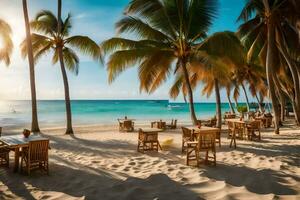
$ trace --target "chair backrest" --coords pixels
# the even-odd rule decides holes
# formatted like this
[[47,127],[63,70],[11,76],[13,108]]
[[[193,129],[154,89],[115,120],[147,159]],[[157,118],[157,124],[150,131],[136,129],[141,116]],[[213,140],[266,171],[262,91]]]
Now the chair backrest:
[[174,122],[173,126],[174,126],[175,129],[177,126],[177,119],[175,119]]
[[36,141],[33,141],[29,142],[29,158],[30,162],[39,161],[47,161],[48,159],[48,158],[49,140],[40,140]]
[[149,142],[158,141],[158,134],[156,133],[146,133],[141,130],[143,129],[139,129],[139,140],[145,142]]
[[182,138],[191,139],[192,139],[193,135],[192,136],[192,131],[190,129],[183,127],[182,128]]
[[207,133],[202,133],[197,135],[199,144],[199,148],[200,150],[203,149],[214,149],[215,147],[216,133],[214,132],[205,132]]
[[212,118],[210,121],[211,128],[212,127],[216,127],[217,121],[217,119],[216,118]]
[[126,120],[122,123],[124,123],[124,127],[127,128],[132,128],[132,121],[130,120]]
[[255,130],[260,129],[261,125],[261,121],[259,120],[254,120],[256,121],[252,121],[250,124],[250,127],[253,129],[257,129]]

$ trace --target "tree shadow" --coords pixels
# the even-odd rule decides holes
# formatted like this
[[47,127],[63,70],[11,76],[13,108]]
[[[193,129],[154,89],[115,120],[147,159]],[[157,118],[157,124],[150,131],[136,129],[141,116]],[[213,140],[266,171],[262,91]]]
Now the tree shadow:
[[300,181],[298,177],[287,174],[283,172],[271,170],[272,169],[254,169],[243,166],[231,165],[223,164],[218,162],[217,167],[205,167],[203,175],[215,180],[224,181],[228,184],[232,185],[236,187],[240,187],[244,186],[251,192],[259,194],[268,194],[272,193],[276,195],[296,195],[298,191],[296,191],[285,184],[287,177],[295,180],[298,182]]
[[68,195],[72,197],[88,199],[104,199],[111,200],[128,199],[132,200],[139,199],[153,199],[157,198],[161,200],[168,199],[171,197],[175,200],[188,199],[201,199],[198,195],[190,190],[186,187],[174,181],[164,174],[154,174],[144,179],[131,177],[127,177],[125,180],[112,173],[107,171],[86,166],[77,166],[69,162],[54,157],[53,160],[59,162],[60,164],[53,162],[50,167],[51,171],[49,176],[34,172],[30,177],[18,174],[15,174],[9,170],[4,174],[6,175],[0,174],[1,182],[13,193],[12,198],[22,198],[32,200],[37,198],[32,193],[37,190],[42,192],[38,194],[38,198],[49,197],[49,192],[59,192]]

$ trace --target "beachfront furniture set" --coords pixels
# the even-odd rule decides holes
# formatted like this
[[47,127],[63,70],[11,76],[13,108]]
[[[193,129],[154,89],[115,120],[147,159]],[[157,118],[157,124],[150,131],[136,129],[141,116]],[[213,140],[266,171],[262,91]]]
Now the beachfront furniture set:
[[138,144],[137,151],[140,152],[144,153],[146,151],[158,151],[159,149],[162,150],[158,138],[158,132],[164,131],[162,129],[154,128],[147,128],[145,129],[139,129],[138,134]]
[[126,117],[123,119],[118,119],[119,125],[119,131],[122,132],[133,132],[134,130],[134,119],[129,119]]
[[251,140],[256,140],[256,139],[260,141],[261,139],[261,121],[259,120],[245,120],[241,118],[237,118],[233,119],[228,119],[226,120],[228,125],[228,138],[231,139],[230,146],[230,147],[234,146],[235,149],[236,147],[236,139],[240,139],[242,140],[246,139]]
[[[49,172],[48,152],[49,148],[49,139],[44,137],[39,134],[33,134],[27,136],[28,130],[24,131],[23,135],[18,135],[0,136],[0,164],[9,167],[9,152],[12,151],[14,152],[14,172],[18,172],[20,167],[21,172],[26,172],[29,176],[33,169],[40,169],[48,174]],[[20,164],[20,157],[21,159],[21,167]]]
[[[191,166],[191,162],[196,162],[196,166],[198,166],[202,163],[207,164],[213,163],[211,164],[216,165],[216,141],[217,135],[220,135],[220,129],[218,128],[203,126],[190,126],[186,127],[182,127],[183,136],[182,145],[182,152],[186,152],[186,164]],[[204,157],[203,159],[201,155],[202,151],[204,153]]]
[[[122,132],[133,132],[134,130],[134,119],[129,119],[126,115],[124,119],[117,119],[119,124],[119,131]],[[164,130],[167,129],[176,129],[177,127],[177,119],[172,119],[171,123],[169,124],[168,124],[164,121],[160,120],[151,122],[150,126],[152,127],[150,128],[155,128]]]

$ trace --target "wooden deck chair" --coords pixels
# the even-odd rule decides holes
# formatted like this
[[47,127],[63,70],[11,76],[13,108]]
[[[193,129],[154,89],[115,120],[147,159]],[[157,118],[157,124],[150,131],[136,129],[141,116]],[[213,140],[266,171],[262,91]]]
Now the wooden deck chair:
[[25,148],[22,149],[21,165],[21,169],[22,171],[26,171],[29,176],[30,174],[32,169],[39,169],[46,172],[48,175],[49,173],[49,169],[48,154],[49,144],[49,140],[40,140],[38,141],[33,141],[29,142],[29,147]]
[[232,140],[230,142],[230,146],[231,148],[233,144],[235,149],[236,147],[236,136],[235,123],[230,121],[228,121],[228,134],[227,138]]
[[172,129],[176,129],[177,127],[177,119],[173,120],[175,119],[172,119],[171,124],[166,124],[166,128]]
[[184,127],[182,127],[182,153],[184,153],[186,151],[187,147],[187,142],[193,141],[193,136],[194,138],[192,131]]
[[261,131],[260,129],[261,125],[261,121],[257,120],[256,120],[252,122],[246,126],[247,130],[248,139],[251,140],[252,140],[256,139],[260,141],[261,139]]
[[151,133],[143,132],[142,129],[139,129],[138,140],[138,144],[137,151],[140,152],[144,153],[146,151],[158,151],[159,149],[163,150],[162,149],[158,140],[158,133]]
[[9,166],[9,154],[10,150],[4,143],[0,142],[0,166],[10,167]]
[[[212,132],[208,132],[206,133],[202,133],[197,135],[197,141],[189,142],[187,142],[187,151],[186,164],[189,165],[191,161],[196,161],[198,167],[201,162],[203,160],[205,164],[209,164],[212,163],[215,167],[216,165],[216,151],[215,144],[216,138],[216,133]],[[201,154],[200,156],[201,151],[205,153],[205,158],[201,159]],[[208,154],[212,153],[211,154],[211,155]]]

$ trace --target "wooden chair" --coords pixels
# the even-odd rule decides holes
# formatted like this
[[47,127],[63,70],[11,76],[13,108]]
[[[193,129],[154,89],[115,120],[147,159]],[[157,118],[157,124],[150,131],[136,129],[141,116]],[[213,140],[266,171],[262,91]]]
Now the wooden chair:
[[158,140],[158,133],[156,132],[151,133],[149,132],[143,132],[142,129],[139,129],[138,140],[138,144],[137,151],[140,152],[144,153],[146,151],[158,151],[159,149],[163,150],[162,149]]
[[211,127],[216,127],[217,119],[215,118],[211,118],[213,119],[208,120],[208,122],[204,123],[204,126]]
[[119,131],[122,132],[130,132],[134,131],[134,122],[131,120],[126,120],[122,121],[118,120],[119,122]]
[[[189,165],[191,161],[196,161],[198,167],[201,162],[200,153],[205,151],[205,157],[203,160],[205,164],[213,163],[214,166],[216,166],[216,147],[215,149],[216,133],[214,132],[209,132],[205,133],[197,134],[197,141],[195,141],[187,142],[187,151],[186,164]],[[212,156],[209,155],[210,151],[212,154]]]
[[193,136],[194,138],[192,131],[184,127],[182,127],[182,153],[184,153],[186,151],[187,147],[187,142],[193,141]]
[[26,171],[29,176],[32,169],[39,169],[45,171],[48,175],[49,173],[48,153],[49,145],[49,140],[40,140],[38,141],[33,141],[29,142],[29,147],[25,148],[22,149],[21,160],[21,171],[25,170]]
[[257,120],[256,120],[252,122],[246,126],[247,130],[248,139],[250,140],[257,139],[260,141],[261,139],[261,131],[260,129],[261,125],[261,121]]
[[151,128],[156,128],[165,130],[167,127],[166,122],[164,122],[160,120],[160,121],[151,122]]
[[231,148],[233,144],[235,149],[236,147],[236,136],[235,123],[230,121],[228,121],[228,137],[226,138],[230,139],[231,138],[230,144],[230,148]]
[[166,128],[175,129],[177,128],[177,119],[173,120],[172,118],[171,124],[166,124]]
[[0,166],[4,166],[9,167],[9,154],[10,150],[4,143],[0,142]]
[[265,114],[266,122],[265,128],[266,126],[266,128],[270,128],[272,125],[273,120],[273,116],[269,113],[267,114]]
[[238,139],[242,140],[247,138],[246,127],[244,126],[247,126],[243,123],[234,123],[235,125],[235,134],[237,135],[235,135]]

